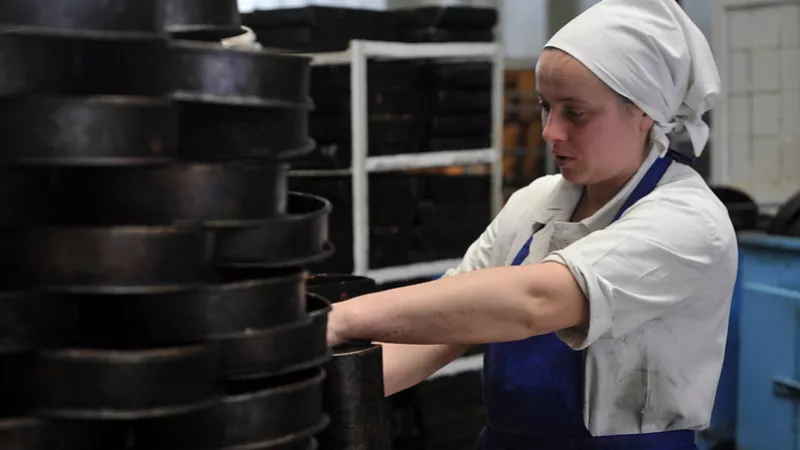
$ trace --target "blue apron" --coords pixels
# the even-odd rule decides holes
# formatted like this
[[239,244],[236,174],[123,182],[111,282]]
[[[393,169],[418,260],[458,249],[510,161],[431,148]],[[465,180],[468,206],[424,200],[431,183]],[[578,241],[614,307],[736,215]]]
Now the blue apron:
[[[552,333],[512,342],[489,344],[484,357],[484,382],[487,424],[481,435],[479,449],[487,450],[696,450],[693,431],[685,430],[646,434],[593,437],[585,427],[583,418],[584,364],[582,352],[572,350]],[[674,160],[685,163],[689,157],[671,150],[668,155],[655,161],[629,196],[612,221],[616,221],[630,206],[651,192]],[[533,234],[512,261],[512,265],[520,265],[528,256]]]

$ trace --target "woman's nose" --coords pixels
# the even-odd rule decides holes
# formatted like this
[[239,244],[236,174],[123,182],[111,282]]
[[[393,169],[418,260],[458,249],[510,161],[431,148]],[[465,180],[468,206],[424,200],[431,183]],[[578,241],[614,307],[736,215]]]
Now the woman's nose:
[[563,120],[559,119],[556,114],[544,113],[542,117],[543,123],[543,129],[542,136],[547,142],[552,143],[566,140],[566,127]]

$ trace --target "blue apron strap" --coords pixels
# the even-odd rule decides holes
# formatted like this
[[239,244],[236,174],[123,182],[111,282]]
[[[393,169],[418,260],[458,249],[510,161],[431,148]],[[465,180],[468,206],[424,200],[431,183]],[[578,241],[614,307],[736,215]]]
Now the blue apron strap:
[[[682,153],[673,150],[669,150],[666,156],[658,158],[648,170],[612,220],[612,223],[617,221],[626,210],[636,202],[654,190],[673,160],[689,165],[691,165],[694,159]],[[538,229],[536,229],[520,249],[510,265],[515,266],[521,265],[524,260],[529,256],[530,248],[533,237]]]
[[617,221],[628,208],[653,191],[673,161],[677,160],[682,163],[686,163],[688,156],[670,149],[665,157],[659,157],[651,166],[626,200],[613,219],[612,223]]

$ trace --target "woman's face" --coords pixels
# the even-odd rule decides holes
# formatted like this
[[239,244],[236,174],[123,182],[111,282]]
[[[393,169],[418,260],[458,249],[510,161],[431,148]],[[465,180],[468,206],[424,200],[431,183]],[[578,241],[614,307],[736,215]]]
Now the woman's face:
[[559,50],[547,49],[541,53],[536,75],[537,88],[542,109],[543,135],[555,157],[555,161],[565,179],[576,184],[595,185],[617,181],[622,184],[639,168],[645,156],[644,147],[653,122],[633,105],[624,101],[576,59]]

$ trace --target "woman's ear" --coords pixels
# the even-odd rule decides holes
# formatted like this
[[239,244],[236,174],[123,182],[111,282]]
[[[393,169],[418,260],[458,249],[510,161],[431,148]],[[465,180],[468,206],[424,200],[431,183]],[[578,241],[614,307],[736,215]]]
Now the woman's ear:
[[654,124],[654,120],[647,115],[646,113],[642,113],[642,116],[640,120],[639,129],[640,132],[649,132],[653,126]]

